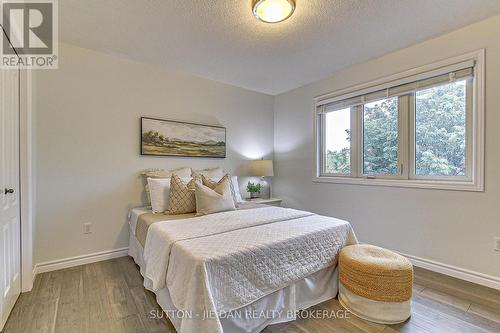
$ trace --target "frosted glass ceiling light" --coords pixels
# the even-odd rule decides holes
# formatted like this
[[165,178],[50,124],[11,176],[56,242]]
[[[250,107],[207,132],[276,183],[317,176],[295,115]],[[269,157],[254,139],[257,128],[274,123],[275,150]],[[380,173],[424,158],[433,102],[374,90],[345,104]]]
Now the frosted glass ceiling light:
[[277,23],[285,20],[290,17],[293,13],[295,9],[295,0],[253,0],[253,12],[256,17],[260,20],[267,23]]

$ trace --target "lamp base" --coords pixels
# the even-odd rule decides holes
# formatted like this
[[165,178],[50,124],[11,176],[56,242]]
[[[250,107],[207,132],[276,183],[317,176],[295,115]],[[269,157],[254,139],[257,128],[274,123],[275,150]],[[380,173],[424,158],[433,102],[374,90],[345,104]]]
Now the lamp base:
[[261,186],[261,191],[260,193],[262,198],[267,199],[271,198],[271,186],[269,182],[267,181],[266,177],[261,177],[260,182],[259,182]]

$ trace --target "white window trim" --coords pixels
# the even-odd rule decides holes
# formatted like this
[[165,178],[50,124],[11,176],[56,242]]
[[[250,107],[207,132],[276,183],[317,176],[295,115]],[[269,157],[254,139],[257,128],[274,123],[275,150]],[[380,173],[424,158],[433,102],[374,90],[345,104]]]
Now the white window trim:
[[[365,83],[340,90],[321,96],[315,97],[313,111],[314,121],[315,149],[313,182],[378,186],[383,186],[432,189],[472,191],[484,192],[484,160],[485,126],[484,122],[485,116],[485,48],[472,52],[423,66]],[[347,96],[351,94],[358,94],[364,90],[368,91],[374,87],[390,85],[394,82],[433,71],[438,71],[442,68],[452,66],[467,61],[475,61],[475,68],[473,86],[473,102],[472,119],[470,139],[470,180],[444,180],[420,179],[361,178],[343,175],[320,176],[321,172],[321,148],[320,125],[318,120],[317,111],[327,101],[338,100],[340,96]]]

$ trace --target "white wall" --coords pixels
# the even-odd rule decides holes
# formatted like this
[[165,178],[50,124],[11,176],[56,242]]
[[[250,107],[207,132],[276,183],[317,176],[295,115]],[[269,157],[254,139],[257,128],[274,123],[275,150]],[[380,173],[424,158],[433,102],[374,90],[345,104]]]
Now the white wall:
[[[128,247],[128,230],[126,220],[127,208],[141,204],[141,182],[138,172],[150,167],[171,168],[186,166],[201,168],[220,165],[238,175],[245,175],[246,160],[272,156],[273,142],[273,97],[215,82],[172,72],[85,49],[63,44],[60,48],[60,66],[58,70],[37,71],[36,80],[36,196],[34,262],[37,263],[124,247]],[[226,126],[228,150],[226,159],[144,157],[139,154],[139,116],[148,116]],[[93,235],[82,235],[84,222],[93,222]]]
[[[500,252],[493,251],[493,238],[500,235],[500,151],[499,147],[500,111],[500,15],[451,33],[350,68],[340,71],[328,78],[280,95],[275,98],[275,157],[277,167],[274,190],[276,196],[283,197],[286,205],[311,210],[315,212],[348,220],[352,223],[360,241],[376,244],[408,254],[494,276],[500,277]],[[316,184],[311,181],[314,173],[313,98],[320,95],[478,49],[486,47],[486,191],[481,193],[332,184]]]
[[[34,121],[36,194],[34,262],[37,263],[128,246],[126,215],[128,208],[141,203],[141,182],[137,172],[148,167],[171,168],[185,166],[199,168],[221,165],[239,175],[245,175],[245,160],[272,156],[273,126],[275,157],[274,195],[284,198],[286,205],[342,218],[351,221],[360,240],[380,245],[412,255],[500,277],[500,252],[493,252],[493,236],[500,236],[500,154],[497,135],[500,124],[500,44],[498,40],[500,16],[493,18],[423,43],[341,71],[328,78],[275,97],[273,122],[273,97],[195,77],[169,72],[159,68],[64,44],[60,48],[60,70],[37,71],[34,84],[36,88]],[[313,97],[484,47],[487,51],[486,109],[486,192],[480,193],[312,183],[314,147],[312,107]],[[158,157],[143,157],[139,155],[139,117],[143,115],[227,126],[228,136],[228,156],[225,160]],[[82,235],[83,222],[93,222],[94,233],[90,235]]]

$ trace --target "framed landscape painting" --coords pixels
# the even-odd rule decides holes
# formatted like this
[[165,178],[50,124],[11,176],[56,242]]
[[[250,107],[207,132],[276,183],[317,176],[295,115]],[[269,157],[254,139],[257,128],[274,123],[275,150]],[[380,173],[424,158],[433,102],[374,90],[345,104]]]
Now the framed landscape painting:
[[155,118],[141,117],[141,155],[166,156],[195,157],[222,158],[226,158],[226,129],[222,127],[182,122],[158,119]]

